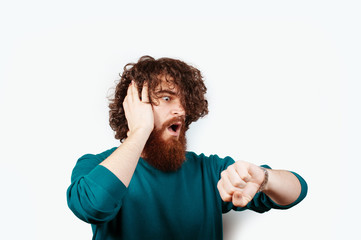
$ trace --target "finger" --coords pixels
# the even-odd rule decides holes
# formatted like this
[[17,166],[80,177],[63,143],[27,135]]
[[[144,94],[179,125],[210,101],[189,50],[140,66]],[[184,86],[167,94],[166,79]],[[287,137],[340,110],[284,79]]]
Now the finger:
[[222,179],[218,181],[217,187],[220,195],[223,201],[227,202],[231,202],[232,200],[232,195],[228,194],[223,187],[223,181]]
[[239,162],[238,164],[238,161],[236,165],[235,163],[235,169],[241,179],[247,183],[247,182],[251,181],[252,178],[248,171],[248,169],[245,163],[243,162]]
[[227,192],[226,193],[231,195],[237,190],[241,190],[241,189],[233,185],[230,180],[228,175],[228,171],[223,171],[221,174],[222,185],[223,189]]
[[252,198],[253,198],[258,191],[259,187],[259,184],[253,182],[249,182],[245,188],[243,190],[243,194],[248,196]]
[[245,206],[253,199],[258,190],[258,185],[254,183],[250,182],[249,182],[242,192],[239,192],[237,191],[233,194],[232,199],[232,203],[236,206],[244,207]]
[[242,180],[242,179],[239,175],[235,169],[233,165],[232,165],[228,167],[227,170],[229,178],[230,181],[233,186],[240,188],[244,188],[246,186],[246,182]]
[[127,110],[125,108],[129,107],[128,106],[129,99],[129,95],[126,95],[124,99],[122,104],[123,104],[124,111],[125,110]]
[[237,191],[232,195],[232,204],[237,207],[244,207],[253,199],[249,197],[250,196],[244,194],[243,192]]
[[126,119],[128,120],[129,105],[128,99],[129,101],[129,96],[127,95],[124,99],[123,103],[123,107]]
[[133,81],[132,88],[133,101],[134,100],[140,100],[138,91],[138,87],[136,83]]
[[148,84],[145,82],[144,82],[142,90],[142,102],[147,103],[151,102],[149,101],[148,88]]
[[127,96],[125,97],[128,97],[128,101],[130,99],[132,99],[132,94],[133,96],[132,91],[132,84],[133,86],[132,82],[133,84],[133,80],[129,85],[127,91]]

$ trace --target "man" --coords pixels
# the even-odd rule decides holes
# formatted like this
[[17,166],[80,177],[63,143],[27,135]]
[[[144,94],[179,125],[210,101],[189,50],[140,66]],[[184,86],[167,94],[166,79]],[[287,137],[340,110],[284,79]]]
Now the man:
[[186,142],[185,133],[191,123],[208,114],[208,104],[205,98],[206,88],[199,70],[179,60],[163,58],[157,60],[145,55],[137,63],[126,65],[120,81],[116,87],[114,98],[110,103],[110,125],[115,132],[115,137],[121,141],[121,145],[96,155],[86,154],[79,159],[72,173],[72,182],[67,191],[67,198],[70,209],[81,219],[92,224],[93,239],[222,239],[222,214],[233,209],[239,211],[249,209],[259,212],[265,212],[272,208],[281,209],[289,208],[297,204],[307,195],[307,184],[297,173],[281,170],[272,170],[267,166],[260,167],[243,161],[235,161],[229,157],[222,159],[216,155],[206,156],[186,151]]

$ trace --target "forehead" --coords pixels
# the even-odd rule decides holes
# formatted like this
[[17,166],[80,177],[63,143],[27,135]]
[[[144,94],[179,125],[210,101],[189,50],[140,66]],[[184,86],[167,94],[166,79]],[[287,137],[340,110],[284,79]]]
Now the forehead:
[[161,75],[157,77],[160,81],[160,85],[159,83],[154,90],[155,93],[160,93],[164,91],[169,92],[171,92],[177,95],[179,94],[179,89],[176,83],[175,83],[173,78],[169,76]]

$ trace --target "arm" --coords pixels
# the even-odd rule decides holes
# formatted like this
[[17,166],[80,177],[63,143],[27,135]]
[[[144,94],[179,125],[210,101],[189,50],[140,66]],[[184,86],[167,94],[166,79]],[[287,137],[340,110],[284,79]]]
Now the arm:
[[[144,145],[154,125],[153,114],[151,104],[144,102],[140,101],[135,84],[131,84],[128,89],[127,96],[123,103],[128,124],[129,130],[128,137],[123,144],[110,154],[106,152],[96,155],[87,154],[79,159],[72,173],[72,182],[67,191],[67,200],[69,208],[81,219],[90,223],[102,223],[110,220],[115,217],[122,205],[122,200],[133,174]],[[142,97],[143,101],[148,101],[147,90],[146,85],[142,91]]]
[[126,140],[107,158],[100,164],[108,169],[123,182],[124,186],[128,186],[134,172],[140,156],[152,130],[154,127],[154,120],[152,107],[149,102],[148,89],[145,83],[142,90],[142,100],[139,99],[137,88],[135,83],[131,83],[128,89],[127,95],[124,100],[123,105],[129,129],[128,136]]
[[299,196],[301,192],[301,185],[297,177],[292,173],[288,171],[282,170],[267,170],[269,174],[268,181],[263,192],[268,196],[276,203],[283,206],[291,204],[296,201]]
[[[258,191],[265,178],[265,173],[263,169],[253,164],[242,161],[237,161],[221,173],[221,178],[219,181],[217,186],[220,194],[223,201],[228,202],[232,202],[234,206],[241,207],[245,207],[253,198]],[[301,185],[297,177],[292,172],[281,170],[271,170],[267,169],[268,173],[268,181],[264,187],[263,193],[264,193],[273,200],[276,204],[284,206],[291,204],[297,200],[301,193]]]

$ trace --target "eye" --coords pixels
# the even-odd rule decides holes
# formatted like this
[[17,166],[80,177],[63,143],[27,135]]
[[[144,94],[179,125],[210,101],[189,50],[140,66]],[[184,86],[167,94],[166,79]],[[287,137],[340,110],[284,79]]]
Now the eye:
[[166,96],[162,97],[163,100],[168,102],[168,101],[172,100],[169,98],[171,97]]

